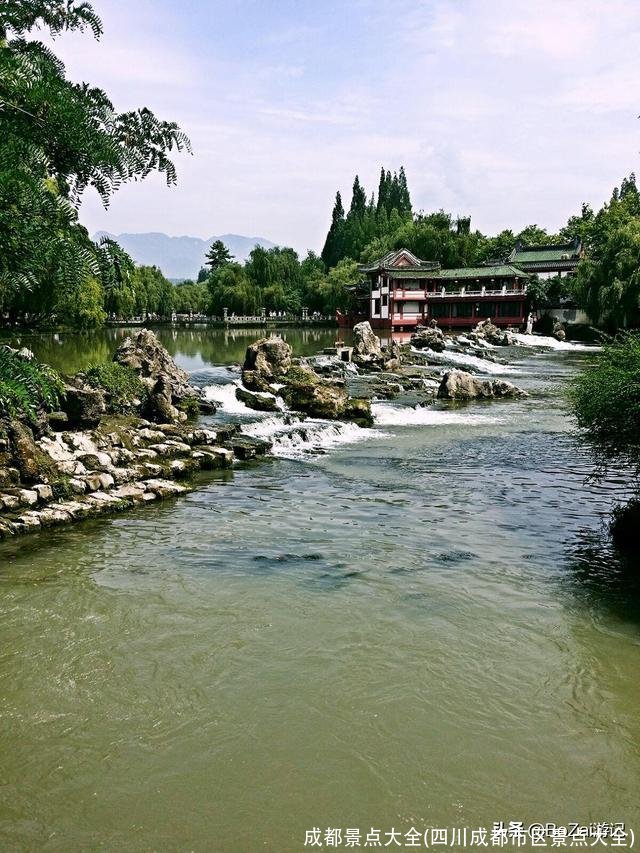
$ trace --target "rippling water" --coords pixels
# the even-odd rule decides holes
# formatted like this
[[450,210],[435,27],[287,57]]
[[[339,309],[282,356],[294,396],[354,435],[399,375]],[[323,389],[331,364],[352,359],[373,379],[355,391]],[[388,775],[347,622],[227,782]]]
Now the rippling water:
[[[517,351],[513,380],[533,393],[530,399],[452,409],[442,405],[416,410],[387,402],[376,405],[377,427],[356,438],[311,423],[306,441],[257,416],[234,412],[256,432],[272,430],[279,456],[203,479],[202,488],[183,499],[0,546],[0,847],[9,850],[303,850],[306,828],[323,827],[487,826],[494,821],[625,821],[640,832],[640,620],[638,568],[611,552],[602,523],[628,487],[624,470],[588,484],[592,461],[574,440],[562,397],[567,377],[594,356],[587,353]],[[223,365],[239,359],[246,340],[227,346],[220,332],[164,333],[177,359],[206,383],[220,388],[237,376]],[[72,341],[34,342],[77,367],[96,357]],[[315,332],[307,351],[316,351],[333,335]]]

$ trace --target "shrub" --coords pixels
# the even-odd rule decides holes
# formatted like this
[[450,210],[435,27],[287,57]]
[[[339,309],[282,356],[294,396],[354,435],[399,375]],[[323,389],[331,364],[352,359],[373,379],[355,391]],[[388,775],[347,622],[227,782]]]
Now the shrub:
[[23,418],[29,421],[34,421],[38,412],[42,410],[53,410],[58,406],[63,390],[63,384],[57,373],[47,365],[41,364],[28,355],[20,353],[3,345],[0,349],[0,414]]
[[640,448],[640,333],[623,333],[606,346],[595,364],[580,374],[574,382],[571,392],[571,404],[579,425],[585,432],[587,438],[602,458],[607,459],[622,456],[632,459],[637,465]]
[[125,367],[115,362],[104,362],[91,366],[86,373],[86,381],[93,387],[102,389],[106,392],[110,410],[117,413],[123,413],[129,411],[136,405],[136,401],[143,402],[148,394],[147,388],[132,368]]

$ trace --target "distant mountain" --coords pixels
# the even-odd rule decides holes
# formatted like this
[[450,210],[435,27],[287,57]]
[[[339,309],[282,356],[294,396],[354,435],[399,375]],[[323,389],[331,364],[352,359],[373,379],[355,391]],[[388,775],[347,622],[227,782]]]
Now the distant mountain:
[[233,234],[225,234],[218,237],[214,236],[207,240],[189,236],[171,237],[163,233],[125,233],[116,235],[98,231],[94,236],[94,241],[105,235],[116,240],[130,255],[137,264],[154,265],[160,268],[167,278],[178,280],[196,278],[199,270],[204,265],[206,253],[213,242],[218,239],[224,243],[237,261],[244,262],[253,248],[257,245],[271,249],[275,244],[261,237],[249,237]]

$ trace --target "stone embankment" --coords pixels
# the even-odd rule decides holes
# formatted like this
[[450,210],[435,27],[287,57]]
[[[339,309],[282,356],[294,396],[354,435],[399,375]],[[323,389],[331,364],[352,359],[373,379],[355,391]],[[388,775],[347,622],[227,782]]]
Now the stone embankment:
[[[247,460],[266,453],[271,447],[267,441],[242,435],[237,424],[216,425],[214,429],[200,427],[192,422],[196,411],[216,411],[198,389],[190,385],[188,375],[178,368],[152,332],[143,329],[135,338],[125,340],[114,356],[114,362],[139,381],[140,399],[131,399],[124,410],[114,410],[113,389],[90,386],[84,373],[65,379],[60,412],[40,410],[35,417],[21,419],[0,411],[0,539],[67,523],[186,493],[195,486],[196,472],[230,468],[236,460]],[[34,359],[28,351],[20,357]]]
[[[250,459],[268,452],[269,442],[240,435],[238,425],[224,425],[215,430],[172,424],[156,424],[140,419],[112,418],[97,430],[65,432],[35,439],[23,436],[21,468],[9,466],[1,469],[0,498],[0,539],[103,514],[185,493],[194,487],[195,472],[229,468],[236,459]],[[1,438],[0,443],[0,458],[9,453],[9,438]],[[31,468],[31,475],[23,474],[26,468]]]

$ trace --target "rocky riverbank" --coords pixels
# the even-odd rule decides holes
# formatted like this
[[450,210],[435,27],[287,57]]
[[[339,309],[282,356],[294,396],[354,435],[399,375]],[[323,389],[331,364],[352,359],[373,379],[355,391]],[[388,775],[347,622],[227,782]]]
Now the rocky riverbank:
[[[143,330],[120,345],[112,361],[63,380],[58,409],[44,405],[29,417],[0,416],[0,538],[5,538],[187,493],[201,481],[197,472],[229,468],[235,463],[267,454],[271,448],[270,441],[246,434],[238,423],[195,423],[198,414],[213,415],[217,407],[202,389],[192,386],[188,374],[179,368],[151,331]],[[420,407],[439,399],[452,401],[527,396],[506,380],[482,378],[438,362],[444,352],[473,353],[493,363],[495,347],[516,344],[515,340],[486,323],[467,336],[446,339],[437,327],[417,331],[408,347],[384,347],[366,322],[355,327],[352,362],[335,357],[295,358],[289,345],[277,336],[260,339],[248,347],[235,395],[249,409],[273,415],[294,427],[306,420],[351,423],[359,427],[373,426],[372,401],[403,395]],[[15,358],[27,360],[34,358],[27,350],[14,353]]]
[[[267,453],[270,442],[242,435],[237,424],[222,424],[213,429],[200,427],[189,420],[199,411],[215,413],[215,406],[205,400],[200,390],[190,385],[188,375],[178,368],[152,332],[143,330],[134,339],[127,339],[115,353],[113,365],[65,379],[63,384],[59,411],[47,411],[45,406],[26,419],[3,412],[0,421],[0,539],[108,513],[182,494],[194,487],[196,472],[230,468],[236,460],[248,460]],[[34,357],[26,350],[14,355],[29,362]],[[96,386],[95,375],[105,377],[106,387]],[[129,395],[124,395],[122,377],[127,378]],[[114,372],[121,385],[113,383]]]

